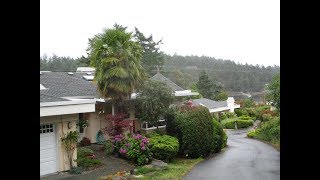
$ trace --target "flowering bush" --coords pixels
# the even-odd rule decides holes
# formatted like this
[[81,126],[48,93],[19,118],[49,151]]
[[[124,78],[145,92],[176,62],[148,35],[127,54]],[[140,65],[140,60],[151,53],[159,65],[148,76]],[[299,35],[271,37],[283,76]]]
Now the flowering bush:
[[127,158],[135,163],[140,166],[149,163],[152,157],[152,153],[148,147],[149,142],[148,138],[145,137],[139,134],[135,135],[134,133],[132,136],[127,139],[124,139],[122,135],[118,135],[114,137],[114,141],[115,151],[119,152],[121,156]]
[[114,148],[114,152],[118,153],[119,151],[121,154],[120,149],[123,145],[125,143],[125,139],[123,135],[121,134],[117,135],[115,135],[112,139],[113,146]]

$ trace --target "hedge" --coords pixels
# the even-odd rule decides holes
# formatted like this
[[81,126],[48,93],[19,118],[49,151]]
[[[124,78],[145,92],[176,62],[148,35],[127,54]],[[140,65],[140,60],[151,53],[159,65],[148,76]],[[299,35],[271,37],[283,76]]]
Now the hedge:
[[252,120],[242,120],[238,118],[231,118],[233,119],[228,119],[224,120],[221,122],[224,128],[229,129],[235,129],[235,123],[237,123],[237,127],[238,129],[242,128],[246,128],[253,125],[254,121]]

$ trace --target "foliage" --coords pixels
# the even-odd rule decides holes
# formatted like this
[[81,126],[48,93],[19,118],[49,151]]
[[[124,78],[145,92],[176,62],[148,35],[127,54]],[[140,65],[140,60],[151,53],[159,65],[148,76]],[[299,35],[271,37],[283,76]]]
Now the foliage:
[[178,113],[174,121],[175,127],[174,132],[177,134],[173,135],[178,138],[179,142],[180,150],[179,148],[180,155],[189,157],[193,158],[202,157],[208,156],[211,152],[214,147],[213,131],[212,120],[211,116],[207,108],[200,106],[191,109],[187,111]]
[[251,108],[255,107],[255,103],[253,99],[251,98],[246,98],[248,99],[244,99],[243,102],[243,106],[241,107],[246,108]]
[[239,109],[235,109],[234,111],[235,113],[238,117],[243,116],[248,116],[249,114],[246,109],[240,108]]
[[75,150],[77,146],[78,138],[79,135],[77,131],[70,131],[62,137],[61,138],[61,142],[65,149],[68,157],[70,167],[73,167],[73,156],[74,150]]
[[166,131],[168,135],[175,136],[177,134],[176,129],[175,119],[176,115],[176,109],[172,108],[171,108],[165,113],[164,117],[166,121]]
[[238,118],[234,118],[230,119],[226,119],[222,121],[221,120],[221,124],[222,124],[224,128],[229,129],[235,129],[235,123],[237,124],[237,128],[239,129],[242,128],[246,128],[253,125],[254,121],[252,120],[242,120]]
[[223,90],[223,91],[218,92],[215,94],[213,99],[216,101],[224,101],[228,99],[228,95],[226,91]]
[[224,142],[224,138],[225,138],[223,133],[224,133],[222,126],[219,122],[213,119],[212,121],[214,136],[213,135],[214,143],[213,152],[215,153],[220,152],[223,147]]
[[77,164],[78,166],[83,168],[85,169],[94,168],[100,166],[102,164],[101,160],[97,159],[93,159],[88,157],[83,157],[85,158],[78,158],[77,160]]
[[252,118],[248,116],[240,116],[239,119],[242,120],[252,120]]
[[115,137],[114,142],[115,151],[119,153],[120,153],[121,157],[127,158],[139,166],[147,164],[151,161],[152,155],[152,154],[148,146],[149,142],[148,138],[145,137],[139,134],[135,135],[134,133],[132,136],[127,139],[121,136]]
[[84,136],[80,142],[80,146],[87,146],[91,145],[91,142],[89,138],[85,137]]
[[163,115],[168,111],[169,107],[173,100],[172,91],[165,83],[156,81],[148,80],[150,81],[145,82],[142,92],[137,97],[141,111],[141,116],[140,121],[144,121],[149,123],[150,124],[155,124],[157,128],[158,126],[158,122]]
[[261,126],[257,129],[247,133],[248,137],[251,137],[263,140],[269,142],[270,142],[273,144],[280,144],[280,118],[278,117],[276,117],[266,122],[262,122]]
[[197,90],[198,88],[200,94],[205,98],[209,98],[209,99],[213,98],[214,94],[213,96],[213,89],[214,85],[212,80],[210,78],[209,80],[208,74],[204,71],[202,71],[199,76],[199,79],[197,83],[196,82]]
[[82,167],[72,167],[69,171],[70,174],[81,174],[82,172]]
[[232,112],[225,112],[221,114],[220,119],[221,120],[223,120],[229,118],[235,118],[236,116],[236,114]]
[[160,135],[154,134],[150,139],[150,143],[149,147],[152,153],[154,158],[162,160],[166,162],[170,162],[177,154],[179,150],[179,143],[177,138],[167,135]]
[[272,119],[273,118],[271,114],[262,114],[262,119],[260,120],[264,121],[268,121]]
[[223,137],[223,141],[222,148],[225,148],[227,145],[227,141],[228,137],[225,131],[223,131],[223,135],[222,135]]
[[270,104],[274,106],[280,111],[280,74],[281,73],[277,74],[273,77],[271,82],[270,83],[267,87],[267,91],[266,100],[272,103]]
[[125,115],[122,113],[117,113],[114,115],[110,114],[106,115],[106,120],[107,124],[105,128],[102,129],[103,132],[108,135],[113,136],[121,134],[130,127],[130,121],[128,121],[124,120]]
[[79,67],[87,67],[88,65],[88,58],[87,58],[83,56],[79,58],[73,59],[75,58],[60,56],[62,57],[56,56],[58,55],[53,54],[53,56],[49,57],[45,55],[41,56],[43,57],[40,56],[40,71],[45,71],[64,72],[75,72],[78,66]]
[[85,147],[79,147],[77,150],[77,157],[81,157],[80,158],[93,155],[94,153],[92,149]]
[[80,128],[85,128],[89,126],[89,124],[88,120],[80,119],[79,118],[79,123],[78,121],[77,126],[82,127]]
[[77,163],[78,167],[81,167],[85,169],[88,169],[92,167],[96,167],[102,164],[102,162],[98,159],[96,159],[94,154],[92,150],[88,148],[84,147],[81,147],[77,149]]
[[141,60],[141,64],[149,76],[153,76],[156,73],[158,65],[159,69],[160,70],[163,65],[164,61],[163,53],[161,52],[159,47],[162,42],[162,40],[156,42],[153,40],[153,36],[151,35],[148,37],[144,36],[144,34],[137,29],[139,28],[135,28],[135,32],[133,36],[135,37],[140,44],[143,49],[143,55]]
[[167,168],[163,170],[159,170],[155,171],[152,173],[145,174],[144,177],[146,179],[181,179],[197,164],[204,160],[203,158],[191,159],[179,158],[175,158],[177,159],[173,159],[173,161],[169,163],[168,164]]
[[126,28],[115,24],[113,28],[105,29],[103,33],[98,34],[89,40],[88,54],[90,59],[90,65],[96,68],[95,76],[94,80],[96,81],[100,94],[105,98],[112,98],[116,103],[131,96],[134,89],[139,89],[146,77],[144,70],[141,65],[141,60],[143,53],[141,45],[137,42],[133,40],[131,32],[126,32]]
[[104,147],[105,153],[107,156],[112,154],[112,153],[114,150],[113,144],[111,140],[106,140],[104,143]]
[[165,56],[164,54],[165,62],[162,70],[166,72],[164,75],[173,81],[174,77],[174,71],[179,69],[182,73],[182,77],[181,81],[187,82],[186,86],[189,87],[198,81],[199,73],[202,71],[207,71],[209,79],[214,79],[214,77],[217,77],[217,81],[222,83],[225,89],[229,92],[260,92],[264,90],[265,84],[270,82],[273,75],[280,72],[280,66],[268,66],[268,67],[256,65],[243,64],[237,63],[231,60],[227,60],[217,59],[213,57],[203,56],[192,56],[170,55],[166,54]]

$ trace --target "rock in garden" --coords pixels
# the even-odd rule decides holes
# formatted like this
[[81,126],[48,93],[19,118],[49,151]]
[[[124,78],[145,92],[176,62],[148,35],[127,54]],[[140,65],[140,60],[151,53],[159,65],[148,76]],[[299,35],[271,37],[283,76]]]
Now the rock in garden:
[[151,165],[155,168],[161,169],[165,169],[168,165],[168,164],[160,160],[154,159],[153,159],[150,165]]

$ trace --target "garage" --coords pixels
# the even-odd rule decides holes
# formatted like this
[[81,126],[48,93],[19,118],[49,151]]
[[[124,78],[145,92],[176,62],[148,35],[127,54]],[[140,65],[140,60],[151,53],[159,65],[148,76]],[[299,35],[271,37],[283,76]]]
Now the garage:
[[48,174],[57,172],[57,148],[56,137],[55,128],[54,124],[43,124],[45,125],[40,125],[40,176]]

